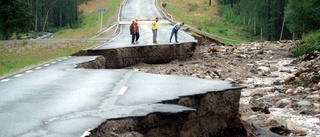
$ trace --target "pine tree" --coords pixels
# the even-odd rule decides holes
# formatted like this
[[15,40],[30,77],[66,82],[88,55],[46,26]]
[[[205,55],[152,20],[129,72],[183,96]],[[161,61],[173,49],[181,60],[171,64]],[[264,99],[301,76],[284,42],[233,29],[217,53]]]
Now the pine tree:
[[0,6],[0,38],[5,40],[10,38],[14,33],[23,33],[28,31],[30,27],[31,16],[32,15],[28,14],[30,10],[27,2],[23,0],[2,0]]

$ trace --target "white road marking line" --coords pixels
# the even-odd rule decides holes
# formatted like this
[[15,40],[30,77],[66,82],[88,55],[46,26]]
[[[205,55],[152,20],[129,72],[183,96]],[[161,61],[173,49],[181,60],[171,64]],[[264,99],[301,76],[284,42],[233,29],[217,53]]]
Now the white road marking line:
[[19,77],[23,75],[21,74],[16,74],[18,75],[14,75],[14,77]]
[[46,64],[43,66],[49,66],[51,64]]
[[50,63],[54,64],[57,62],[54,61]]
[[34,71],[31,70],[29,70],[24,73],[30,73]]
[[58,62],[59,60],[59,62],[63,60],[59,59]]
[[118,95],[122,95],[127,91],[128,87],[127,86],[123,86],[125,87],[122,87],[118,93]]
[[35,69],[37,70],[43,68],[41,67],[36,67]]
[[90,132],[88,132],[92,129],[88,129],[88,130],[84,132],[81,136],[81,137],[85,137],[90,135]]
[[10,80],[11,79],[5,79],[1,80],[1,82],[6,82]]

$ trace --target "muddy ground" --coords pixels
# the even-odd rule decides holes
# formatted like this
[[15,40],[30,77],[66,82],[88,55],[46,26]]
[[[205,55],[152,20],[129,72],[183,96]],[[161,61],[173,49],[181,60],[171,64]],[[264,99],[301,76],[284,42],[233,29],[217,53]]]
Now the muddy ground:
[[300,43],[296,41],[255,42],[245,44],[241,44],[230,46],[222,45],[210,39],[204,38],[200,36],[196,36],[198,40],[198,44],[192,58],[184,60],[175,60],[165,64],[150,64],[140,63],[126,68],[134,68],[144,72],[150,73],[170,75],[184,75],[197,77],[207,79],[219,79],[233,81],[238,86],[243,88],[240,103],[240,110],[241,118],[248,123],[256,125],[268,131],[271,131],[280,135],[289,136],[320,136],[319,121],[320,108],[319,85],[316,81],[309,85],[304,87],[291,83],[300,79],[297,73],[307,68],[314,67],[319,70],[316,66],[311,65],[316,64],[320,61],[316,54],[310,58],[306,59],[300,58],[293,58],[288,50]]

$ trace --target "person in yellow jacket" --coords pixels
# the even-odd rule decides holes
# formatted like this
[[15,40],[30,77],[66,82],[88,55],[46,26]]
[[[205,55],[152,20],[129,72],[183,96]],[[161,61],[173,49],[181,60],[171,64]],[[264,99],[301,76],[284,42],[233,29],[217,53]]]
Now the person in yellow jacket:
[[157,43],[157,39],[156,41],[157,37],[158,25],[158,17],[156,17],[155,20],[156,21],[152,23],[152,27],[153,37],[153,43]]

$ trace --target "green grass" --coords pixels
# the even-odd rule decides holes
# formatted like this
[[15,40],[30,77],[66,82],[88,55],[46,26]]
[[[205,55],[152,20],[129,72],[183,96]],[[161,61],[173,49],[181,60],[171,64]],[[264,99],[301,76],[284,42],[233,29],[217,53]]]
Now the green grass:
[[[167,3],[167,7],[163,9],[167,12],[172,15],[174,20],[180,22],[184,22],[191,26],[198,29],[223,38],[224,39],[219,39],[228,44],[234,44],[241,43],[244,41],[248,42],[255,41],[259,39],[257,36],[253,36],[242,28],[235,25],[231,23],[226,23],[223,19],[218,13],[220,11],[218,5],[213,5],[209,7],[207,1],[208,0],[196,0],[198,1],[190,0],[184,0],[183,2],[180,0],[160,0],[159,3]],[[231,39],[231,41],[226,39]]]
[[298,57],[302,55],[316,51],[320,51],[320,30],[319,30],[315,32],[313,32],[308,34],[302,38],[302,44],[294,47],[295,48],[291,49],[291,52],[294,57]]
[[[15,41],[17,42],[4,42],[0,43],[0,77],[7,75],[28,67],[36,65],[49,60],[53,60],[62,57],[68,56],[81,50],[93,47],[99,43],[95,42],[70,41],[66,42],[56,41],[50,42],[48,41],[42,42]],[[53,38],[79,38],[90,37],[94,36],[99,29],[100,29],[98,8],[107,8],[103,18],[106,26],[109,22],[117,21],[116,15],[120,4],[123,0],[92,0],[84,4],[80,5],[79,8],[83,14],[83,21],[79,28],[74,29],[66,28],[61,29],[56,33],[54,34]]]
[[27,67],[39,64],[46,61],[51,60],[58,58],[67,56],[80,50],[92,47],[98,43],[94,42],[53,42],[47,43],[49,42],[36,42],[38,43],[33,42],[29,42],[23,41],[24,42],[19,41],[19,42],[0,44],[0,77],[14,72]]
[[[97,10],[99,9],[97,8],[105,8],[106,10],[107,11],[103,13],[103,27],[105,27],[109,25],[115,21],[117,21],[115,17],[112,16],[117,15],[118,10],[120,3],[124,0],[100,0],[98,4],[89,4],[82,6],[85,7],[81,10],[83,13],[84,18],[79,28],[71,29],[73,28],[65,28],[61,29],[53,35],[53,38],[86,38],[95,36],[96,32],[100,31],[100,24],[99,17],[100,19],[100,14]],[[102,5],[107,5],[104,7],[100,7]],[[98,5],[99,7],[95,7],[95,5]]]

